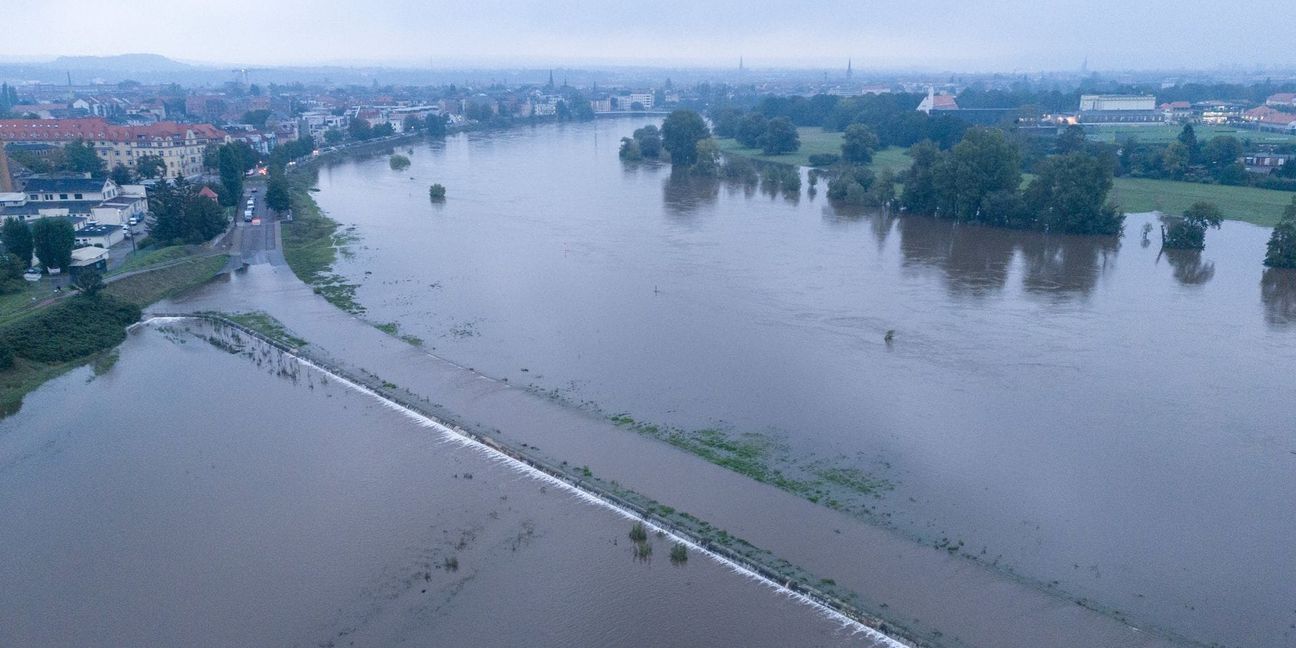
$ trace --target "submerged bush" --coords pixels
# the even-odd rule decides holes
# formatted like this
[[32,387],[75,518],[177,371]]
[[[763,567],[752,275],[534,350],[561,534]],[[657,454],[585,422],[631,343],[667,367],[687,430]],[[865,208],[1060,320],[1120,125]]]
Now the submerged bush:
[[446,195],[446,188],[438,183],[436,184],[432,184],[429,189],[429,197],[435,201],[444,200]]
[[634,543],[642,543],[646,541],[648,537],[646,529],[642,522],[636,521],[632,526],[628,536]]
[[688,557],[687,546],[680,542],[676,542],[672,547],[670,553],[670,559],[673,564],[681,564],[687,561]]
[[633,555],[640,560],[647,560],[651,558],[652,552],[652,545],[645,541],[646,542],[636,542],[633,549]]
[[392,170],[397,170],[397,171],[406,169],[412,164],[409,158],[403,155],[396,154],[389,157],[389,165]]

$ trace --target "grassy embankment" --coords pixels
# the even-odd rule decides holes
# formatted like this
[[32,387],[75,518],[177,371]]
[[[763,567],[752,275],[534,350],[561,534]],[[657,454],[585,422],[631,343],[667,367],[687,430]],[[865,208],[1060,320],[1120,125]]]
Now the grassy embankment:
[[[5,320],[0,327],[0,356],[11,357],[11,365],[0,370],[0,417],[15,413],[21,406],[23,397],[43,383],[87,362],[95,362],[97,366],[111,366],[110,350],[125,339],[125,326],[138,320],[141,308],[156,301],[206,282],[219,273],[226,263],[226,256],[195,257],[192,261],[132,276],[108,285],[97,299],[74,294],[42,307],[31,308]],[[25,302],[30,302],[30,293],[23,293],[17,297]],[[40,291],[40,287],[31,287],[27,291]]]
[[[1259,188],[1204,184],[1151,179],[1115,178],[1112,198],[1127,212],[1159,211],[1176,215],[1198,201],[1208,201],[1217,204],[1228,219],[1243,221],[1263,226],[1273,226],[1278,220],[1295,193]],[[803,146],[795,153],[767,157],[757,149],[742,148],[734,139],[717,140],[724,153],[742,155],[756,160],[808,166],[808,156],[817,153],[840,153],[841,134],[803,127],[798,129]],[[903,148],[891,147],[877,152],[871,166],[875,172],[887,167],[898,173],[909,167],[909,159]],[[1246,136],[1286,138],[1296,142],[1296,137],[1219,127],[1204,127],[1198,130],[1199,137],[1228,134],[1241,138]],[[1143,141],[1154,142],[1163,137],[1169,142],[1179,131],[1169,135],[1163,126],[1129,129]]]
[[265,336],[271,340],[291,348],[299,348],[306,345],[307,341],[291,334],[285,326],[278,320],[266,313],[258,311],[231,314],[219,313],[215,314],[242,325]]
[[296,276],[334,305],[352,314],[359,315],[366,310],[354,300],[356,285],[348,283],[344,278],[331,272],[332,266],[349,239],[346,234],[338,232],[339,224],[324,215],[310,194],[306,178],[299,174],[290,175],[293,212],[293,221],[280,224],[285,260]]
[[141,250],[130,255],[122,265],[108,272],[108,276],[114,276],[187,257],[194,253],[194,248],[183,245],[174,245],[160,248]]

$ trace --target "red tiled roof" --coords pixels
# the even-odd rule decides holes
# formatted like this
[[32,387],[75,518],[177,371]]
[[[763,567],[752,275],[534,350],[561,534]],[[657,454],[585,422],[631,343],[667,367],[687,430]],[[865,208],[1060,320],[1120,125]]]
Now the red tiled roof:
[[1264,106],[1261,106],[1244,112],[1243,117],[1249,121],[1254,121],[1262,123],[1283,126],[1288,126],[1296,121],[1296,114],[1281,111]]
[[956,98],[951,95],[935,95],[933,98],[933,109],[938,110],[956,110],[959,108],[956,102]]
[[173,122],[161,122],[137,126],[123,126],[110,124],[99,118],[41,120],[16,119],[0,120],[0,141],[64,142],[79,139],[94,141],[128,142],[143,139],[160,139],[183,138],[190,130],[200,139],[219,140],[225,138],[225,133],[209,124],[181,124]]
[[1296,103],[1296,93],[1277,93],[1268,97],[1267,102],[1282,103]]

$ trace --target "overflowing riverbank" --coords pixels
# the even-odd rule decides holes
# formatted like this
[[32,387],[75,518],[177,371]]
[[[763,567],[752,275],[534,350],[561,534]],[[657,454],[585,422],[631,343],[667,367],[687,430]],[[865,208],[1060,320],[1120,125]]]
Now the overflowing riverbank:
[[108,284],[97,297],[75,294],[62,296],[28,310],[0,327],[0,350],[11,357],[7,367],[0,365],[0,418],[17,412],[22,406],[23,397],[47,381],[87,363],[108,361],[114,348],[123,340],[125,327],[138,319],[141,308],[209,281],[220,273],[227,263],[227,255],[215,255],[180,259],[170,257],[164,267],[150,270],[142,266]]
[[[1271,304],[1281,303],[1246,253],[1263,248],[1265,232],[1237,222],[1211,233],[1205,254],[1161,256],[1138,240],[1051,236],[841,209],[805,192],[795,201],[737,188],[682,181],[653,164],[619,165],[615,144],[638,124],[609,123],[504,132],[414,146],[409,170],[394,174],[381,159],[346,161],[321,168],[315,200],[362,239],[332,269],[353,283],[368,320],[422,341],[421,348],[486,376],[665,446],[675,438],[743,477],[797,486],[803,502],[839,500],[789,464],[827,473],[833,465],[855,468],[843,482],[888,485],[864,497],[870,519],[931,550],[948,553],[1140,625],[1168,628],[1195,639],[1225,630],[1225,618],[1260,619],[1264,603],[1242,589],[1209,597],[1184,579],[1160,579],[1183,564],[1247,572],[1237,580],[1271,591],[1272,579],[1231,562],[1208,525],[1193,533],[1196,542],[1170,548],[1131,541],[1124,528],[1162,537],[1189,513],[1158,486],[1133,489],[1123,458],[1153,455],[1169,428],[1209,440],[1225,465],[1271,461],[1275,444],[1242,448],[1213,433],[1195,398],[1167,410],[1172,394],[1196,393],[1179,369],[1185,357],[1264,368],[1252,359],[1258,348],[1281,350],[1284,327]],[[1159,344],[1141,348],[1146,362],[1131,364],[1112,351],[1138,345],[1134,314],[1157,322]],[[1215,329],[1217,307],[1239,315],[1229,337],[1205,346],[1175,322]],[[1212,469],[1192,491],[1208,499],[1239,492]],[[455,199],[439,205],[426,202],[428,182],[447,182]],[[767,548],[768,542],[708,513],[698,516]],[[594,474],[639,475],[633,466],[604,459]],[[1246,491],[1283,477],[1268,469],[1248,472]],[[1116,403],[1137,393],[1138,410],[1086,407],[1084,403]],[[1261,403],[1240,426],[1250,429],[1275,415]],[[1241,525],[1250,543],[1273,521]],[[818,559],[793,546],[788,559],[803,566]],[[1058,520],[1050,503],[1064,502],[1076,517]],[[481,408],[469,402],[454,413],[476,421]],[[548,430],[525,441],[554,450]],[[384,366],[374,370],[398,385],[410,384]],[[1073,496],[1103,502],[1102,508],[1070,505]],[[839,562],[817,572],[841,582]],[[587,454],[550,453],[581,466]],[[1134,232],[1155,216],[1131,215]],[[1042,431],[1061,426],[1065,444]],[[537,149],[555,163],[536,168]],[[635,487],[661,501],[661,490]],[[744,508],[740,494],[723,506]],[[1226,388],[1230,402],[1247,396]]]
[[[625,536],[631,521],[606,505],[590,506],[588,496],[440,429],[266,343],[247,331],[187,318],[132,327],[117,366],[96,375],[81,369],[32,395],[32,407],[0,424],[0,477],[8,523],[0,527],[5,588],[0,588],[0,644],[9,645],[343,645],[579,646],[593,636],[614,645],[657,643],[665,632],[676,645],[857,646],[873,643],[820,608],[799,604],[694,546],[687,561],[667,563],[670,536],[650,533],[642,544],[656,547],[657,560],[636,557]],[[67,588],[77,578],[93,578],[94,588]],[[167,394],[140,408],[139,394]]]

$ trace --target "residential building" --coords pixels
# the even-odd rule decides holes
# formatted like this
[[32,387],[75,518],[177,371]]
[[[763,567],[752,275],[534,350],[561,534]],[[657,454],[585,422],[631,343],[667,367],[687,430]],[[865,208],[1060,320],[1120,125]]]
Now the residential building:
[[72,217],[84,222],[93,221],[106,224],[126,225],[133,219],[142,219],[147,213],[148,206],[144,187],[137,185],[119,186],[110,179],[92,179],[86,174],[50,174],[27,177],[21,193],[0,194],[0,218],[15,217],[27,221],[50,217]]
[[76,140],[83,140],[92,144],[96,152],[109,168],[119,163],[134,170],[140,157],[155,156],[164,159],[167,177],[191,177],[201,174],[203,155],[207,145],[230,142],[228,134],[208,124],[181,124],[173,122],[159,122],[145,125],[125,126],[110,124],[99,117],[76,119],[34,120],[19,119],[0,120],[0,142],[6,143],[63,145]]
[[1177,122],[1187,122],[1195,120],[1196,114],[1191,103],[1184,101],[1176,101],[1161,104],[1159,108],[1163,115],[1164,121]]
[[1268,106],[1260,106],[1242,113],[1242,121],[1260,130],[1265,130],[1296,133],[1296,113],[1284,112]]
[[1279,107],[1296,108],[1296,93],[1278,93],[1270,96],[1266,101],[1264,105],[1271,107]]

